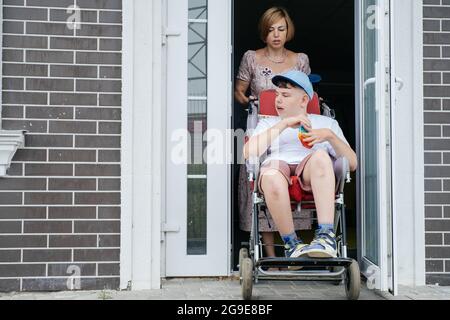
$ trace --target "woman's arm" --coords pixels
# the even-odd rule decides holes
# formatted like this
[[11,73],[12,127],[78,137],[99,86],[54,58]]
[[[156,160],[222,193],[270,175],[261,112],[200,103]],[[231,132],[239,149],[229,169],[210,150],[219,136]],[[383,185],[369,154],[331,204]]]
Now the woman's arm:
[[242,106],[247,106],[249,102],[249,98],[245,96],[253,77],[252,75],[253,71],[253,62],[255,58],[255,52],[250,50],[245,53],[243,57],[236,77],[235,92],[235,98]]
[[235,98],[241,105],[246,106],[247,106],[249,102],[249,98],[247,96],[246,98],[246,93],[249,87],[250,83],[242,80],[237,79],[236,81],[235,92]]
[[299,62],[300,70],[308,75],[311,74],[311,70],[309,58],[305,53],[300,53],[299,56]]

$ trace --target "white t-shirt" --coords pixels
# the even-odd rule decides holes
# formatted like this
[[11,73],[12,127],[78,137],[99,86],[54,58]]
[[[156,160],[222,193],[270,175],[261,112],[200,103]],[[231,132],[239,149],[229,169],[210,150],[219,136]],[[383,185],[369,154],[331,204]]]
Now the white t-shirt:
[[[305,148],[298,138],[298,129],[288,128],[282,132],[278,138],[274,140],[270,148],[269,156],[265,159],[264,164],[272,160],[282,160],[289,164],[299,164],[310,154],[317,150],[322,149],[326,150],[333,158],[337,158],[336,153],[332,146],[329,142],[324,142],[317,144],[311,149]],[[328,117],[310,114],[308,117],[311,122],[312,129],[318,129],[327,128],[332,130],[336,135],[336,136],[349,145],[337,121]],[[253,132],[252,136],[258,135],[275,126],[281,121],[281,117],[270,117],[260,119],[257,126]]]

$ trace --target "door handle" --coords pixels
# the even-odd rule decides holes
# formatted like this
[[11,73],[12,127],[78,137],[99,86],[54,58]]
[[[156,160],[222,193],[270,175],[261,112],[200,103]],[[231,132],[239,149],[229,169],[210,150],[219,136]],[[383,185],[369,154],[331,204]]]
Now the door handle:
[[364,90],[371,84],[375,84],[376,82],[376,78],[375,77],[367,79],[364,83]]
[[181,36],[181,31],[169,28],[165,28],[162,33],[162,44],[164,47],[167,43],[167,38],[170,37],[177,37]]
[[[379,78],[379,63],[377,60],[375,63],[375,76],[366,80],[363,85],[363,92],[365,92],[365,91],[369,85],[374,84],[375,86],[375,98],[378,94],[378,90],[379,90],[377,81]],[[379,111],[379,107],[377,99],[375,99],[375,104],[374,109],[375,107],[375,112],[378,113]]]
[[[363,85],[363,92],[365,92],[368,86],[372,84],[375,84],[376,86],[376,79],[377,81],[376,77],[372,77],[374,78],[370,78],[365,81]],[[375,112],[378,112],[378,101],[375,101]]]
[[162,227],[162,232],[171,233],[179,233],[180,231],[180,227],[179,225],[171,224],[163,224]]
[[395,77],[395,83],[397,84],[397,88],[400,92],[403,89],[404,85],[404,81],[403,79],[399,77]]

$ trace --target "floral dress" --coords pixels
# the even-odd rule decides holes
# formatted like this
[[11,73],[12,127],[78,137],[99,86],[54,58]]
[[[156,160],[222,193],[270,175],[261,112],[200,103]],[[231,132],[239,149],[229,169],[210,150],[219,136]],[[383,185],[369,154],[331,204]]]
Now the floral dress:
[[[256,59],[256,51],[247,51],[244,55],[237,75],[237,79],[250,83],[251,96],[258,97],[262,91],[276,88],[272,83],[272,79],[276,74],[268,67],[257,64]],[[244,231],[250,232],[251,228],[251,215],[253,206],[252,201],[252,192],[249,185],[247,174],[247,170],[245,165],[241,165],[239,175],[238,201],[239,207],[239,220],[240,229]],[[259,212],[259,232],[274,232],[278,231],[271,217],[269,210],[267,210],[265,216],[264,212]],[[295,230],[307,230],[311,229],[311,221],[308,214],[302,211],[301,213],[295,212],[293,217]],[[310,74],[311,72],[308,56],[299,52],[297,64],[291,69],[285,70],[285,72],[292,70],[298,70]]]

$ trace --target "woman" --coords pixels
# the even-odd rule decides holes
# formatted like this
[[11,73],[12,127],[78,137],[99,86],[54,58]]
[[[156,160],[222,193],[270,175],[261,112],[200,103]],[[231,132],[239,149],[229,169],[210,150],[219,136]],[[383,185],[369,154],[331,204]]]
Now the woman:
[[[311,73],[308,56],[303,53],[296,53],[286,49],[285,44],[293,39],[295,31],[294,25],[286,10],[279,7],[273,7],[266,11],[261,18],[259,24],[259,28],[261,40],[267,45],[263,48],[255,51],[247,51],[242,60],[237,77],[235,92],[235,99],[242,105],[247,107],[251,98],[258,97],[261,91],[269,89],[275,88],[271,80],[275,75],[283,73],[290,70],[299,70],[309,74]],[[240,212],[240,228],[244,231],[250,232],[251,226],[251,216],[252,206],[251,191],[248,184],[246,168],[243,164],[240,169],[239,182],[239,195],[238,199]],[[277,229],[268,212],[267,219],[263,214],[259,216],[259,229],[262,234],[262,239],[265,246],[266,255],[269,257],[275,257],[274,236]],[[308,229],[310,225],[308,221],[304,221],[298,216],[294,216],[294,222],[296,230]],[[251,96],[247,98],[246,93],[250,87]]]

